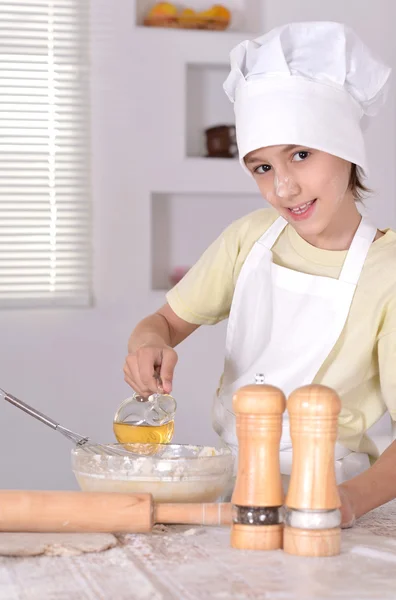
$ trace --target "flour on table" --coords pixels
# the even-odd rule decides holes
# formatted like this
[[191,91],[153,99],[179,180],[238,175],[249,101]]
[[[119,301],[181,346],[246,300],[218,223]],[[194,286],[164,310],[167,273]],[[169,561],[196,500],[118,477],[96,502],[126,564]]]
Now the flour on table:
[[14,533],[0,533],[0,556],[36,556],[40,555],[55,556],[74,556],[86,553],[96,552],[100,552],[117,546],[117,539],[111,534],[91,533]]
[[186,536],[190,536],[195,535],[199,533],[199,529],[195,528],[191,529],[189,529],[183,532],[183,535]]

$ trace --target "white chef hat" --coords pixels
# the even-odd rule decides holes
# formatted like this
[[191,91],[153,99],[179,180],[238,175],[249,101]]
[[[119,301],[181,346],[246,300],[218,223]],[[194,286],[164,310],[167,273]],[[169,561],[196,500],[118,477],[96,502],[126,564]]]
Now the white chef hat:
[[352,30],[343,24],[331,22],[304,22],[289,24],[279,27],[252,41],[244,41],[234,48],[230,53],[231,70],[224,84],[224,90],[234,105],[237,141],[240,161],[245,170],[244,158],[250,151],[273,145],[294,144],[317,149],[342,158],[358,165],[368,174],[361,122],[363,115],[375,115],[385,99],[387,84],[391,69],[374,58],[370,51]]

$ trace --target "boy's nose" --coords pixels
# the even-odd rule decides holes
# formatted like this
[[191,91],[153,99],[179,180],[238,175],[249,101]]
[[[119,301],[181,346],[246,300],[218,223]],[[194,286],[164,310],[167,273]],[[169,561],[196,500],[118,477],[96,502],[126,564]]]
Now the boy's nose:
[[292,178],[286,175],[284,176],[278,176],[276,175],[274,179],[274,191],[277,196],[281,198],[287,198],[297,194],[301,191],[299,186],[297,182]]

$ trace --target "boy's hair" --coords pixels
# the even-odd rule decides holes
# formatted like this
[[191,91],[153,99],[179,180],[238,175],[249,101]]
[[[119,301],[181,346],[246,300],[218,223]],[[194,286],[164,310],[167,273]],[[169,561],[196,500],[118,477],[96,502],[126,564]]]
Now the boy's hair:
[[352,163],[349,184],[349,186],[354,196],[355,201],[359,202],[363,201],[367,194],[372,193],[372,192],[363,182],[364,176],[361,167],[357,166],[358,165]]

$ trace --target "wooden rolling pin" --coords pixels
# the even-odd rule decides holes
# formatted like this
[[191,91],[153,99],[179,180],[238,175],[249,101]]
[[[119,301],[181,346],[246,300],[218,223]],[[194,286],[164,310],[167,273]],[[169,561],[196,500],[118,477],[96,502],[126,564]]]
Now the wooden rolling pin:
[[150,494],[105,493],[62,491],[0,491],[0,531],[17,532],[84,532],[141,533],[149,532],[156,523],[166,524],[172,523],[202,525],[230,525],[232,520],[232,509],[230,503],[155,504]]

